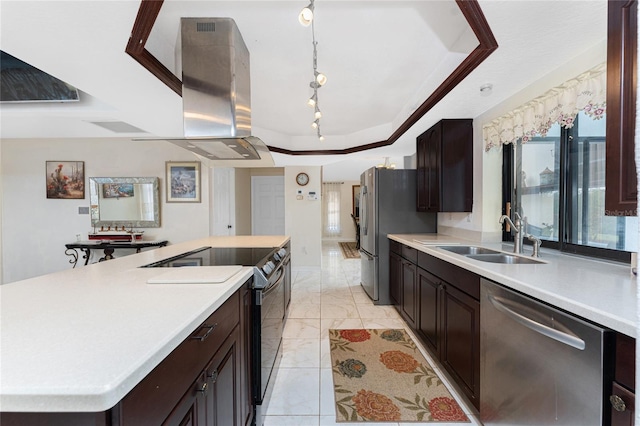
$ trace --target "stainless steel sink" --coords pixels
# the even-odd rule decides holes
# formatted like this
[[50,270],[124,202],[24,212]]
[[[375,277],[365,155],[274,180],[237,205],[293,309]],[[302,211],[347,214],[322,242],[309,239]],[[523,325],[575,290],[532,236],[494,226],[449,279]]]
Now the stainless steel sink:
[[468,258],[485,262],[507,264],[544,264],[545,262],[526,257],[517,256],[504,253],[497,252],[492,254],[475,254],[467,255]]
[[465,255],[475,255],[496,254],[500,254],[500,252],[495,250],[474,246],[466,246],[461,245],[457,246],[439,246],[439,248],[458,254]]

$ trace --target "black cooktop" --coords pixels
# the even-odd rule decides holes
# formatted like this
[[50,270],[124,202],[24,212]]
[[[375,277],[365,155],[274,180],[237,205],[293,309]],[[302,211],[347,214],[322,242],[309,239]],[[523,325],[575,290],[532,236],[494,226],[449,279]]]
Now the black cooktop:
[[230,265],[259,266],[266,262],[268,257],[276,248],[231,248],[201,247],[201,248],[166,259],[143,266],[144,267],[174,267],[197,266],[215,266]]

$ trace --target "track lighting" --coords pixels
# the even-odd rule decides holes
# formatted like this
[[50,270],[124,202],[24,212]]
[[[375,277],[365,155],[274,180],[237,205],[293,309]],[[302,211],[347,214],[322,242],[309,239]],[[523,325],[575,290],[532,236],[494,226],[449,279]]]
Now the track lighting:
[[315,37],[315,32],[314,17],[315,7],[314,0],[310,0],[310,2],[300,13],[298,17],[300,23],[306,27],[311,25],[312,31],[313,57],[313,78],[309,85],[313,90],[313,93],[307,101],[307,105],[314,108],[314,120],[311,125],[312,129],[316,130],[319,140],[323,142],[324,138],[320,132],[320,119],[322,115],[318,105],[318,89],[327,82],[327,78],[325,74],[318,72],[317,67],[317,44]]

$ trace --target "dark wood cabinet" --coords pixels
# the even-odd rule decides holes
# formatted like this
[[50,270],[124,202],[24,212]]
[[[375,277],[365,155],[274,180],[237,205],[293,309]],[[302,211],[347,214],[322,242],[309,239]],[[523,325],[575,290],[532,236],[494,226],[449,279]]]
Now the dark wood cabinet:
[[480,373],[480,276],[469,271],[390,239],[390,280],[392,297],[396,293],[395,306],[401,316],[416,333],[428,349],[440,362],[472,404],[479,409]]
[[471,212],[473,200],[473,128],[471,119],[443,119],[418,137],[416,143],[417,165],[417,210],[421,212]]
[[403,245],[391,240],[390,243],[389,270],[390,296],[397,310],[400,314],[414,330],[417,326],[418,310],[417,269],[417,250],[413,248]]
[[195,426],[206,425],[206,406],[205,401],[207,386],[206,374],[202,372],[196,381],[178,403],[169,416],[162,424],[164,426]]
[[417,332],[432,353],[436,354],[438,358],[440,357],[441,345],[441,331],[442,327],[441,312],[442,294],[444,287],[441,280],[421,268],[418,268],[419,306],[418,323]]
[[637,183],[635,157],[636,92],[637,80],[637,0],[608,0],[607,68],[606,167],[605,214],[616,216],[637,216]]
[[618,333],[616,334],[615,355],[614,380],[612,383],[609,399],[611,414],[611,426],[633,426],[635,417],[635,339]]
[[417,296],[417,265],[406,260],[402,260],[402,293],[401,314],[414,330],[416,327],[417,307],[418,303]]
[[442,300],[442,335],[443,341],[440,353],[440,359],[443,365],[461,387],[464,393],[477,408],[479,407],[480,375],[480,302],[449,284],[445,284]]

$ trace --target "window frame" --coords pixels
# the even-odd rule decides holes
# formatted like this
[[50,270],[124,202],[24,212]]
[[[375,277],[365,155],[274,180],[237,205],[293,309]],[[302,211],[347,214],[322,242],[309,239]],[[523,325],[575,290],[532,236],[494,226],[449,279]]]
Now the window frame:
[[[573,222],[574,210],[578,205],[573,205],[571,185],[577,185],[578,168],[573,166],[571,156],[576,154],[571,152],[571,141],[577,137],[577,116],[575,125],[571,128],[561,127],[560,136],[558,143],[560,155],[555,166],[559,168],[559,210],[557,219],[558,223],[558,241],[543,240],[542,247],[558,250],[567,253],[628,263],[631,259],[631,253],[626,251],[571,243],[571,234],[581,224]],[[513,144],[503,145],[503,202],[502,213],[511,216],[508,206],[514,206],[513,200],[517,195],[513,185],[516,178],[516,163],[521,155],[521,140],[517,140],[517,148]],[[502,234],[502,241],[513,242],[515,237],[503,227]],[[525,238],[522,244],[529,245],[533,244]]]

